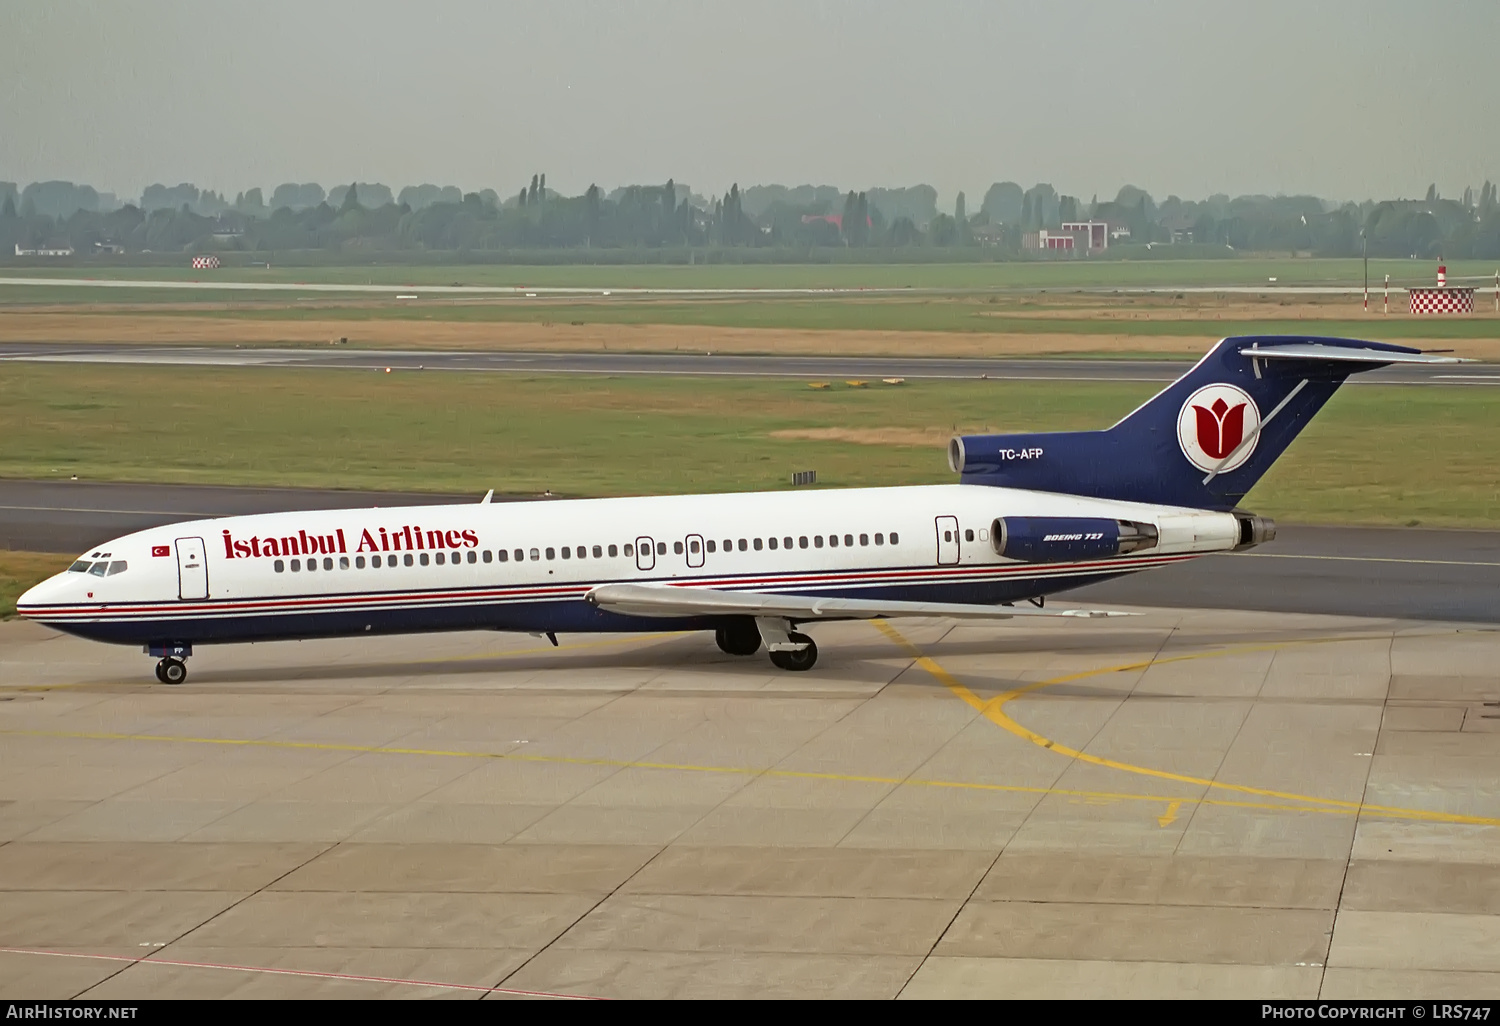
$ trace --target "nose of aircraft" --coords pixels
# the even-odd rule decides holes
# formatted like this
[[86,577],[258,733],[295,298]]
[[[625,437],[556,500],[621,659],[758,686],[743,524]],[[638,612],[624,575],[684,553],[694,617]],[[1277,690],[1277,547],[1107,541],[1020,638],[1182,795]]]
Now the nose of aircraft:
[[50,605],[59,601],[68,583],[66,573],[60,573],[37,584],[22,594],[17,600],[16,607],[18,615],[27,617]]

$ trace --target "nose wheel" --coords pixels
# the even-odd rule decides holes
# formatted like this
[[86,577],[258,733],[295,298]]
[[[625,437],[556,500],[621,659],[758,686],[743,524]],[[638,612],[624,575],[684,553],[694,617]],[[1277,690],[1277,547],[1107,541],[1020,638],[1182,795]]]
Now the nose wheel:
[[157,665],[155,671],[158,680],[164,684],[175,685],[183,683],[187,676],[186,662],[181,659],[173,657],[168,657],[160,660]]

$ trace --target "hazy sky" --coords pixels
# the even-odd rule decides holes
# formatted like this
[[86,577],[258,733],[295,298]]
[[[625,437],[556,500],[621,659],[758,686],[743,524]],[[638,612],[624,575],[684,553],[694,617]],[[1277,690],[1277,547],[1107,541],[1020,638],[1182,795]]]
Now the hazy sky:
[[434,183],[512,193],[539,171],[561,192],[673,178],[708,196],[733,183],[833,184],[845,188],[932,183],[946,208],[960,188],[974,205],[993,180],[1048,181],[1067,194],[1111,196],[1124,183],[1195,199],[1213,192],[1311,192],[1336,199],[1421,195],[1431,180],[1447,195],[1500,174],[1500,134],[1487,125],[1500,98],[1500,4],[1493,0],[1289,0],[947,0],[761,0],[678,2],[663,0],[421,0],[260,0],[0,0],[0,180],[72,179],[132,198],[148,183],[187,181],[230,193],[285,181]]

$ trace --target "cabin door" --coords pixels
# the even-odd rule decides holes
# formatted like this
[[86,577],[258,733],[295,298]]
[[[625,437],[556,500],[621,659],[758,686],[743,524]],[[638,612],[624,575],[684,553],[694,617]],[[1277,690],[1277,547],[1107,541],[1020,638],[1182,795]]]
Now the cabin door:
[[208,598],[208,581],[204,540],[195,537],[175,539],[179,576],[179,598],[185,600],[199,600]]
[[937,564],[942,565],[953,565],[959,562],[960,550],[958,520],[955,516],[938,516],[936,520]]
[[635,544],[637,570],[646,571],[654,570],[655,556],[653,539],[649,537],[638,537]]

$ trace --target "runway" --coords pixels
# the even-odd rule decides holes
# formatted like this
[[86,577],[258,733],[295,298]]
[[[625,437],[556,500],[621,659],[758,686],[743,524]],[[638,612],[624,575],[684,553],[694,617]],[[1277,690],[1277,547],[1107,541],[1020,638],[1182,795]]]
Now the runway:
[[1500,704],[1500,633],[1437,623],[1166,609],[1111,623],[961,626],[938,620],[820,626],[821,663],[808,675],[775,672],[764,659],[723,656],[703,634],[564,639],[564,647],[493,633],[203,649],[185,686],[150,684],[149,658],[11,622],[0,633],[0,997],[25,999],[662,997],[1415,999],[1476,1000],[1500,997]]
[[[1281,525],[1276,541],[1244,553],[1216,555],[1071,592],[1053,600],[1060,603],[1122,604],[1500,623],[1500,532]],[[56,482],[0,481],[0,548],[80,553],[103,541],[143,528],[197,518],[302,509],[320,509],[478,501],[479,495],[434,495],[146,485],[62,481]]]
[[[860,379],[877,386],[886,379],[921,380],[1040,380],[1120,382],[1170,382],[1192,367],[1192,361],[1114,359],[996,359],[844,356],[810,356],[617,353],[568,353],[350,349],[345,347],[308,349],[126,345],[106,343],[9,343],[0,345],[0,361],[59,363],[324,369],[473,372],[714,377],[776,377],[841,380]],[[1472,364],[1389,367],[1353,375],[1350,384],[1386,384],[1500,386],[1500,372],[1493,364]]]
[[[423,296],[560,297],[672,297],[677,298],[862,296],[908,295],[1027,294],[1051,291],[1073,293],[1146,295],[1150,294],[1311,295],[1359,295],[1365,291],[1364,286],[1327,284],[1298,286],[1273,283],[1211,286],[1155,285],[1085,286],[1070,285],[940,288],[897,286],[867,287],[697,288],[592,286],[409,285],[362,283],[298,282],[254,282],[223,280],[131,279],[0,276],[0,286],[49,287],[68,289],[128,289],[280,293],[380,295],[398,299],[418,299]],[[1409,289],[1395,284],[1388,291],[1402,293]],[[1489,282],[1488,278],[1453,279]]]

